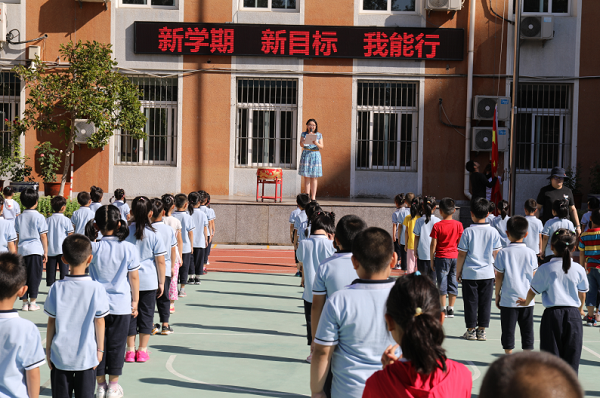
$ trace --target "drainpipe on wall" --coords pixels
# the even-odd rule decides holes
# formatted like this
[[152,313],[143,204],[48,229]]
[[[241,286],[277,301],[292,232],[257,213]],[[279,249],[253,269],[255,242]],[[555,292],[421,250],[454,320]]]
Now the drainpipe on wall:
[[[475,20],[476,6],[476,0],[470,0],[469,5],[470,5],[469,26],[468,59],[467,90],[467,95],[465,133],[465,163],[470,160],[471,144],[471,132],[472,110],[473,86],[473,75],[474,53]],[[464,175],[464,195],[470,200],[472,196],[469,190],[469,173],[465,168]]]

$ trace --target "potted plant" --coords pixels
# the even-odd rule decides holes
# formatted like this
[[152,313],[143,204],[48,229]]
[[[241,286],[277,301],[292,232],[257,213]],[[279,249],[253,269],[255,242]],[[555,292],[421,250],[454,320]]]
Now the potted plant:
[[591,167],[590,172],[589,181],[590,179],[590,192],[587,197],[594,196],[600,198],[600,163],[595,162],[593,166]]
[[[35,147],[39,164],[41,169],[40,175],[44,182],[44,194],[47,196],[56,196],[59,194],[61,182],[56,182],[57,177],[57,173],[62,163],[61,156],[63,151],[56,148],[54,148],[50,142],[46,141]],[[70,188],[70,184],[68,181],[65,185],[67,192]]]
[[579,209],[581,208],[583,199],[583,194],[581,190],[582,185],[581,170],[581,164],[578,162],[575,168],[570,168],[566,170],[566,174],[568,178],[565,181],[565,185],[572,191],[576,208]]

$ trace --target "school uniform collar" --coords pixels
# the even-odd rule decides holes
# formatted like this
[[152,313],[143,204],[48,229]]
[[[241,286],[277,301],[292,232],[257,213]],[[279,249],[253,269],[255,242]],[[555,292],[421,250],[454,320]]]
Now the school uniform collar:
[[384,289],[389,287],[397,281],[393,278],[388,277],[386,280],[368,280],[359,278],[354,280],[351,284],[352,287],[356,289],[366,289],[364,290],[373,289],[371,290],[380,289]]
[[526,245],[526,243],[524,242],[512,242],[508,245],[518,245],[516,246],[521,245]]
[[326,239],[328,238],[327,235],[317,234],[312,235],[311,233],[310,238],[319,238]]
[[120,239],[116,236],[112,235],[103,235],[103,238],[102,236],[101,241],[105,241],[116,240]]
[[334,254],[339,255],[352,255],[352,254],[351,250],[339,250]]
[[17,310],[12,309],[14,310],[4,310],[0,311],[0,319],[4,319],[19,318],[19,315],[17,311]]
[[173,213],[187,213],[187,211],[176,211]]
[[22,213],[29,212],[37,212],[37,210],[35,209],[26,209],[22,211],[24,212]]
[[85,274],[83,275],[66,275],[64,279],[66,280],[89,281],[93,280],[92,279],[89,275],[85,275]]
[[52,212],[51,217],[58,216],[63,216],[64,218],[64,213],[56,212],[58,213],[53,213]]
[[165,224],[164,221],[156,221],[158,222],[153,222],[152,225],[156,224],[161,225],[161,224]]
[[486,227],[484,226],[490,226],[490,223],[488,222],[484,222],[486,223],[475,223],[471,224],[472,228],[474,226]]

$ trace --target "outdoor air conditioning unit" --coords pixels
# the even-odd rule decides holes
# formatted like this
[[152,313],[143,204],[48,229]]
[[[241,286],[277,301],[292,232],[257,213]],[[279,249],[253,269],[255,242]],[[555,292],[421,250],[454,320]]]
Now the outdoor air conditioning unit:
[[[492,136],[493,134],[492,127],[474,127],[472,130],[472,151],[492,151]],[[508,150],[508,143],[509,129],[505,127],[498,127],[498,151],[503,152]]]
[[456,11],[462,9],[462,0],[426,0],[426,9],[434,11]]
[[527,16],[521,17],[520,24],[520,39],[531,40],[549,40],[554,38],[554,23],[553,16]]
[[92,123],[88,123],[88,119],[75,119],[75,127],[77,131],[76,133],[77,135],[74,143],[81,144],[86,143],[89,139],[96,131],[95,125]]
[[498,121],[506,121],[510,120],[511,110],[511,102],[509,97],[485,96],[475,96],[474,105],[473,118],[477,120],[493,120],[495,108],[497,104],[498,111],[497,118]]

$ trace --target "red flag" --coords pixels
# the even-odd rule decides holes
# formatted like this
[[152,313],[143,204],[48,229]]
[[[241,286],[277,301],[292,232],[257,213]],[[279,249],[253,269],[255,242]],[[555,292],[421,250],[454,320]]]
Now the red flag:
[[[494,113],[493,123],[492,148],[491,160],[492,170],[492,178],[497,177],[498,165],[499,158],[498,147],[498,134],[497,111],[497,104]],[[491,201],[497,205],[502,199],[501,187],[500,180],[496,179],[494,186],[492,187],[491,196]]]

